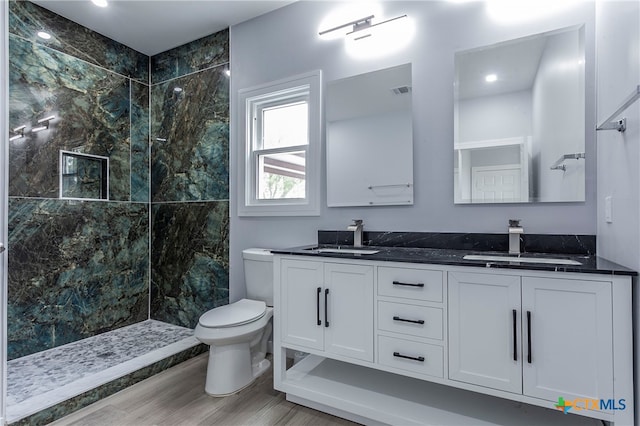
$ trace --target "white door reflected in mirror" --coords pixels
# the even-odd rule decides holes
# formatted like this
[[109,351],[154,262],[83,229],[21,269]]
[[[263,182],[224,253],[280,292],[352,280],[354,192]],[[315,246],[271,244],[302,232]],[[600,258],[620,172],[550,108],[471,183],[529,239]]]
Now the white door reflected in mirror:
[[454,113],[454,203],[580,202],[585,200],[585,36],[584,26],[561,29],[532,36],[456,53],[455,58],[456,75]]

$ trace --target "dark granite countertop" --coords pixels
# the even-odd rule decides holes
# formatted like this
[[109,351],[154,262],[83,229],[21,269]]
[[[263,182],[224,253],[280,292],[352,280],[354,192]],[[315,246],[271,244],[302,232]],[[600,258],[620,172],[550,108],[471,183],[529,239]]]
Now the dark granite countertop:
[[510,256],[506,253],[499,251],[480,251],[453,249],[374,246],[365,246],[361,249],[380,250],[376,254],[320,253],[311,249],[316,248],[354,248],[349,246],[344,246],[321,244],[282,249],[273,249],[272,253],[307,256],[393,262],[400,262],[430,264],[514,269],[548,271],[607,274],[631,276],[637,276],[638,272],[591,254],[527,253],[520,254],[522,257],[533,258],[542,258],[565,259],[577,261],[581,265],[567,265],[523,262],[517,262],[517,255],[508,261],[467,260],[462,258],[466,255],[503,256]]

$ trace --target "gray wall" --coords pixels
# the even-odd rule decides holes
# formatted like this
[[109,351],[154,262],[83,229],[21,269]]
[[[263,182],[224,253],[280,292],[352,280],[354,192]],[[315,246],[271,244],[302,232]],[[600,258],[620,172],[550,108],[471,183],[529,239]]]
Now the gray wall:
[[[353,218],[364,218],[365,230],[396,231],[506,232],[508,218],[520,218],[527,233],[595,234],[596,228],[595,133],[589,130],[586,136],[587,169],[586,202],[525,205],[453,205],[453,102],[454,52],[573,25],[586,23],[586,39],[594,40],[594,3],[583,3],[561,15],[510,25],[496,23],[487,17],[484,4],[477,2],[458,4],[450,2],[383,2],[383,19],[406,13],[417,23],[417,31],[411,44],[406,48],[386,57],[371,59],[354,59],[348,56],[342,40],[323,41],[317,36],[322,20],[339,7],[340,3],[307,1],[296,3],[230,28],[231,70],[231,118],[230,157],[232,172],[230,177],[231,211],[230,262],[230,297],[232,301],[244,296],[241,250],[248,247],[281,247],[314,243],[317,229],[344,229]],[[414,165],[415,201],[414,206],[362,208],[323,208],[319,217],[246,218],[237,216],[237,176],[233,173],[237,159],[237,90],[316,69],[322,69],[324,82],[408,62],[412,62],[414,113]],[[586,128],[594,129],[594,70],[588,67]],[[594,46],[591,42],[587,47],[587,67],[594,65]],[[322,204],[326,206],[325,185],[323,181]]]
[[[597,252],[601,256],[636,270],[640,270],[640,167],[640,101],[636,101],[623,115],[627,120],[627,130],[623,134],[613,130],[597,132],[598,180]],[[599,124],[617,109],[622,102],[640,83],[640,3],[636,1],[598,1],[598,43],[598,92],[597,115]],[[636,314],[635,323],[635,364],[640,366],[640,319]],[[605,200],[609,195],[613,201],[613,223],[606,223],[604,214]],[[640,405],[636,402],[640,391],[640,373],[636,367],[635,377],[636,411],[636,425],[640,417]],[[634,291],[634,312],[640,312],[640,291]]]

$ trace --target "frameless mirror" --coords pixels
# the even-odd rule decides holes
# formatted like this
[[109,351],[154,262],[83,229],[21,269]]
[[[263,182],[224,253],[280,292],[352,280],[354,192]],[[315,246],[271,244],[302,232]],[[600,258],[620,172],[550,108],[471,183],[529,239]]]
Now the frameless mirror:
[[584,26],[562,29],[475,49],[457,52],[455,56],[454,149],[454,203],[574,202],[585,200],[585,54]]
[[400,205],[413,205],[413,155],[411,63],[329,82],[327,86],[326,111],[327,157],[327,202],[329,207],[353,206]]

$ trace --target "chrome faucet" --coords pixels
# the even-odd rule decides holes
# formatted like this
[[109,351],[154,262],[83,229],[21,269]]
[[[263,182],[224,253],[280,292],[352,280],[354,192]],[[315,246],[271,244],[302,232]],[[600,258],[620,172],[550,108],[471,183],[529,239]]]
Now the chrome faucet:
[[354,219],[353,221],[354,223],[348,226],[347,229],[349,231],[353,231],[354,233],[354,247],[362,247],[363,224],[363,220],[359,219]]
[[509,224],[508,232],[509,236],[509,254],[520,254],[520,235],[525,232],[520,224],[520,220],[509,219]]

